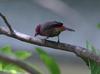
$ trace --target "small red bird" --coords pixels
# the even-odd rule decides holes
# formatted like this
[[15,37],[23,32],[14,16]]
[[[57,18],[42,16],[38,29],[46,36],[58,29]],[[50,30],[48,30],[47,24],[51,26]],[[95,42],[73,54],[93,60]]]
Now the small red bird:
[[55,21],[51,21],[49,22],[45,22],[47,23],[37,25],[37,26],[35,30],[35,36],[39,35],[48,37],[45,39],[49,39],[47,38],[52,37],[58,36],[58,43],[59,41],[59,34],[64,31],[66,30],[71,31],[75,31],[75,30],[68,28],[64,26],[63,27],[63,23]]

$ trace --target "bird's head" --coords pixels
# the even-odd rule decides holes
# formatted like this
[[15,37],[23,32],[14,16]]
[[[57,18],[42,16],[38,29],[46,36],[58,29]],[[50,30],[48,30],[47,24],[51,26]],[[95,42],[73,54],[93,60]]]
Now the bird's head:
[[35,31],[35,35],[33,36],[38,36],[36,35],[40,34],[40,29],[41,25],[39,25],[41,24],[37,25]]

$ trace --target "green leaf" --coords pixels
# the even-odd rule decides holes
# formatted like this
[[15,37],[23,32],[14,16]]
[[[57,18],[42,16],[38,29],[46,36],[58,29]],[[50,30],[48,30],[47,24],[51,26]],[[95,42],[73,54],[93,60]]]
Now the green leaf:
[[[8,56],[14,56],[13,53],[13,52],[10,46],[7,45],[5,46],[1,48],[0,47],[0,52],[1,54],[5,54],[6,56],[10,55]],[[5,68],[9,63],[6,61],[0,60],[0,71],[5,69]]]
[[90,61],[90,66],[91,74],[100,74],[100,65],[95,62],[96,61],[90,60],[89,63]]
[[0,53],[7,54],[8,55],[12,55],[13,54],[12,50],[10,46],[6,46],[2,48],[0,48]]
[[5,68],[4,69],[5,72],[8,72],[12,74],[16,74],[20,73],[23,74],[25,71],[19,67],[14,64],[7,64]]
[[57,63],[56,63],[54,59],[50,57],[47,53],[40,48],[36,48],[36,50],[38,53],[41,59],[47,67],[51,73],[52,74],[61,74],[60,70]]
[[86,48],[89,49],[89,41],[86,41]]
[[[19,51],[14,51],[16,52],[12,51],[12,50],[10,46],[7,46],[0,48],[0,54],[3,54],[9,56],[17,57],[17,58],[22,60],[26,59],[31,56],[31,53],[27,51],[21,51],[23,50]],[[0,71],[5,72],[12,74],[25,74],[27,72],[25,71],[19,67],[14,64],[10,63],[6,62],[8,61],[0,60]]]
[[21,50],[15,52],[16,57],[22,60],[24,60],[28,58],[32,55],[32,53],[27,51]]
[[92,52],[96,53],[96,49],[92,44],[91,47]]
[[96,53],[96,48],[90,43],[88,42],[90,41],[86,41],[86,48],[95,53]]
[[[99,64],[92,60],[88,59],[87,60],[89,61],[84,61],[89,64],[87,65],[91,71],[91,74],[100,74],[100,64]],[[96,53],[96,48],[91,44],[88,42],[86,42],[86,46],[88,50],[89,49],[93,52],[98,55],[97,51]],[[99,55],[100,55],[100,54],[99,53]]]
[[3,70],[2,63],[0,63],[0,71],[2,71]]
[[100,23],[98,23],[97,26],[98,29],[100,29]]

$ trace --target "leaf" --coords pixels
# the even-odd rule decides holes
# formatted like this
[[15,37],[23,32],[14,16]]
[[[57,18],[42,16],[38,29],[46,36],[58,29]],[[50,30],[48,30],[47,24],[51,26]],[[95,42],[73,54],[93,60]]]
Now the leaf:
[[[88,59],[88,61],[84,61],[89,64],[87,65],[91,71],[91,74],[100,74],[100,64],[96,63],[95,61]],[[91,44],[88,42],[86,42],[86,46],[88,50],[89,49],[93,52],[98,55],[97,51],[96,53],[96,48]],[[99,55],[100,55],[100,54],[99,53]]]
[[18,74],[19,73],[24,74],[26,72],[24,70],[14,64],[7,64],[5,68],[4,69],[5,72],[8,72],[12,74]]
[[[0,47],[0,52],[1,54],[5,54],[6,56],[10,55],[8,56],[14,56],[13,53],[13,52],[10,46],[7,45],[5,46],[1,48]],[[0,61],[0,69],[4,70],[5,68],[9,63],[7,61],[1,60]]]
[[20,50],[15,52],[16,57],[22,60],[24,60],[28,58],[32,55],[32,53],[27,51]]
[[86,48],[89,49],[89,41],[86,41]]
[[[25,71],[19,67],[14,64],[10,63],[6,62],[8,61],[0,60],[0,71],[5,72],[12,74],[25,74],[27,72]],[[10,46],[6,46],[2,48],[0,48],[0,54],[4,54],[8,56],[11,56],[16,57],[22,60],[23,60],[31,56],[31,53],[27,51],[24,51],[20,50],[22,51],[17,51],[13,52]]]
[[61,74],[60,70],[57,63],[56,63],[54,59],[50,57],[47,53],[40,48],[36,48],[36,50],[38,53],[41,59],[47,67],[51,73],[52,74]]
[[0,64],[0,71],[4,70],[3,69],[1,61]]
[[92,44],[91,47],[92,52],[96,53],[96,49]]
[[90,41],[86,41],[86,48],[95,53],[96,53],[96,48],[90,43],[88,42]]
[[90,60],[89,63],[90,61],[90,66],[91,74],[100,74],[100,65],[95,62],[96,61]]
[[98,29],[100,29],[100,23],[98,23],[97,26]]
[[2,48],[0,48],[0,53],[6,54],[9,55],[13,55],[13,54],[12,50],[10,46],[6,46]]

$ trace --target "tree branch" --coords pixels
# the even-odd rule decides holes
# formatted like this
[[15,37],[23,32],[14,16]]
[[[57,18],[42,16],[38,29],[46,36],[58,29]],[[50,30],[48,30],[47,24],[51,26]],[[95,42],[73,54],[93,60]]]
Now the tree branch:
[[87,58],[91,60],[95,61],[100,64],[100,56],[95,54],[96,53],[92,52],[85,48],[78,46],[71,45],[66,43],[59,43],[59,44],[56,42],[42,39],[38,39],[25,34],[19,32],[13,31],[15,32],[15,36],[14,36],[9,32],[10,31],[3,27],[0,28],[0,33],[3,35],[5,35],[19,40],[25,42],[37,45],[41,46],[48,47],[61,50],[72,52],[76,54],[77,56]]
[[8,22],[5,16],[1,13],[0,14],[1,18],[2,18],[9,29],[12,34],[14,35],[14,32],[11,26]]

